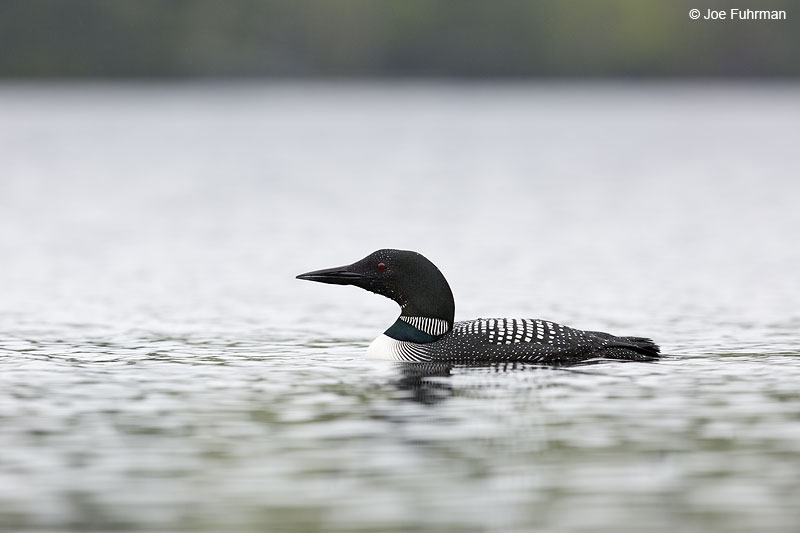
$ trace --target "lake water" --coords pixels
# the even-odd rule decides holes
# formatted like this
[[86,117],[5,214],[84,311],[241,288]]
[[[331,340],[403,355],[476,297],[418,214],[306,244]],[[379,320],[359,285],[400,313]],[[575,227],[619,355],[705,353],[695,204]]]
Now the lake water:
[[[799,531],[800,513],[800,85],[543,84],[252,84],[235,85],[2,85],[0,91],[0,530],[5,531],[715,531]],[[296,281],[299,272],[348,263],[384,246],[419,250],[436,263],[452,283],[459,319],[493,316],[545,318],[580,328],[654,337],[667,355],[658,363],[606,363],[575,367],[414,368],[364,360],[365,347],[398,316],[395,303],[357,289]]]

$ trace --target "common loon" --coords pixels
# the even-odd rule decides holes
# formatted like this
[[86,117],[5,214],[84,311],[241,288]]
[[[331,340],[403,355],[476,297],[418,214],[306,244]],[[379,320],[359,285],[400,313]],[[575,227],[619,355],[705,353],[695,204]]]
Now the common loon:
[[524,362],[544,364],[566,364],[600,358],[631,360],[653,360],[659,357],[660,348],[650,339],[639,337],[619,337],[603,332],[577,330],[550,321],[535,319],[482,318],[454,323],[455,303],[449,284],[436,266],[418,252],[390,249],[381,249],[350,265],[314,271],[298,275],[297,279],[343,285],[353,285],[392,299],[401,306],[401,315],[392,326],[371,343],[367,352],[367,358],[412,362],[484,363],[503,362]]

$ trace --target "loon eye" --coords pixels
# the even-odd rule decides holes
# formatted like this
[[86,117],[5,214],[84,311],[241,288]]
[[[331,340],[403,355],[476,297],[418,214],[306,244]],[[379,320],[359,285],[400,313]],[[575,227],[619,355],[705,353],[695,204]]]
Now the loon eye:
[[379,271],[383,271],[386,269],[386,265],[383,263],[378,263],[377,268]]

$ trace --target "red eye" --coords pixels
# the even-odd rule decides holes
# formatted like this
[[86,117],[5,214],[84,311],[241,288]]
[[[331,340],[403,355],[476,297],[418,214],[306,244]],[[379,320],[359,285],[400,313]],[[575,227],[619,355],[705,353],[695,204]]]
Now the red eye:
[[377,268],[379,271],[383,271],[386,269],[386,265],[383,263],[378,263]]

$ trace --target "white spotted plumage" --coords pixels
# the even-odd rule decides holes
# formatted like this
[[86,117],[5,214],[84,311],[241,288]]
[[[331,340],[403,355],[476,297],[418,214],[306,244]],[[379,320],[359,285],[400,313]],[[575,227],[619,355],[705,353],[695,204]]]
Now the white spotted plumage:
[[[395,339],[383,333],[369,347],[367,355],[370,359],[410,362],[426,362],[445,359],[464,360],[510,359],[533,362],[557,358],[570,346],[574,349],[588,342],[594,342],[582,332],[568,328],[560,329],[555,336],[557,325],[539,320],[523,319],[477,319],[472,321],[456,322],[451,330],[446,330],[437,341],[426,343],[420,343]],[[434,319],[424,320],[420,317],[400,317],[404,322],[411,323],[416,327],[436,331]]]
[[[383,333],[371,343],[366,356],[371,359],[405,362],[451,361],[464,363],[485,361],[556,362],[567,362],[577,357],[584,359],[602,349],[615,356],[614,337],[608,338],[594,332],[586,332],[539,320],[523,319],[478,319],[470,321],[457,322],[437,340],[427,343],[398,340]],[[430,327],[431,323],[419,322],[422,327]],[[540,331],[548,333],[539,336]]]

